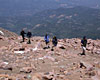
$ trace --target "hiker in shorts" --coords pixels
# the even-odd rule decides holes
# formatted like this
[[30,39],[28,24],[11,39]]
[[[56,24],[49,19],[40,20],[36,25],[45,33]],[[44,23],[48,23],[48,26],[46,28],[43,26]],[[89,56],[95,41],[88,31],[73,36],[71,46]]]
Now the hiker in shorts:
[[58,43],[57,38],[55,35],[52,40],[52,43],[53,45],[51,50],[53,51],[53,48],[57,46]]
[[81,44],[83,51],[81,55],[85,55],[86,48],[87,42],[86,36],[85,35],[81,41]]
[[46,34],[44,37],[45,42],[46,44],[46,48],[50,48],[48,44],[49,42],[49,36]]
[[30,30],[29,30],[27,34],[28,40],[27,44],[31,44],[31,40],[30,39],[32,36],[32,34]]
[[26,34],[23,28],[21,32],[20,33],[20,34],[22,37],[23,42],[22,40],[23,43],[25,39],[25,34]]

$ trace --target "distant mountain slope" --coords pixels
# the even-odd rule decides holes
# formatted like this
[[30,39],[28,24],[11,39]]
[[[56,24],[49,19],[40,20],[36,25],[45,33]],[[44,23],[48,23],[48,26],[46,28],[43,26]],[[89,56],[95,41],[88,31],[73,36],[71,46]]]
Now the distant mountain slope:
[[39,12],[43,10],[50,9],[54,9],[60,7],[65,7],[80,6],[84,6],[91,7],[100,8],[100,0],[0,0],[0,16],[19,16],[28,15],[32,15],[37,12]]
[[23,16],[28,15],[33,15],[35,13],[39,12],[43,10],[50,9],[54,9],[60,7],[60,4],[62,3],[59,3],[55,0],[0,0],[0,16],[21,16],[25,15]]
[[44,33],[48,32],[54,35],[56,35],[60,38],[69,37],[69,38],[76,37],[82,37],[84,35],[88,36],[88,37],[96,39],[96,38],[100,38],[99,33],[100,35],[100,10],[96,9],[89,8],[85,7],[77,7],[73,8],[61,8],[54,10],[52,10],[44,11],[35,15],[36,16],[32,18],[32,19],[34,18],[35,20],[36,21],[32,21],[36,23],[37,21],[37,25],[36,25],[34,29],[33,27],[33,31],[35,35],[38,34],[40,35]]
[[29,16],[15,17],[0,17],[0,23],[1,21],[0,26],[1,26],[9,30],[13,31],[17,33],[19,33],[21,29],[27,27],[25,28],[31,29],[31,30],[33,33],[33,35],[38,35],[42,36],[46,34],[47,33],[51,35],[57,35],[58,38],[64,38],[69,37],[67,38],[77,37],[81,37],[85,35],[90,38],[91,38],[95,39],[100,38],[100,11],[99,9],[95,9],[84,7],[77,6],[79,7],[69,8],[61,8],[49,10],[46,10],[38,13],[33,16]]

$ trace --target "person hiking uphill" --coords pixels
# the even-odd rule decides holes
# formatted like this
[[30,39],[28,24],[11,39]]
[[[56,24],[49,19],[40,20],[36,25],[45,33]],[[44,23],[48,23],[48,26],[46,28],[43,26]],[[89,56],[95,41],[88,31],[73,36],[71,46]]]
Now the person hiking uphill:
[[32,34],[30,30],[29,30],[27,34],[28,39],[29,39],[27,43],[27,44],[31,44],[31,40],[30,39],[32,36]]
[[23,28],[21,32],[20,33],[20,34],[22,37],[23,42],[22,40],[23,43],[25,39],[25,34],[26,34]]
[[85,55],[86,48],[87,42],[86,36],[85,35],[81,41],[82,46],[81,44],[83,51],[81,55]]
[[53,51],[53,47],[56,47],[58,42],[57,39],[57,37],[55,35],[52,40],[52,43],[53,45],[51,50]]
[[46,42],[46,47],[49,48],[48,44],[49,42],[49,36],[47,34],[44,36],[45,44]]

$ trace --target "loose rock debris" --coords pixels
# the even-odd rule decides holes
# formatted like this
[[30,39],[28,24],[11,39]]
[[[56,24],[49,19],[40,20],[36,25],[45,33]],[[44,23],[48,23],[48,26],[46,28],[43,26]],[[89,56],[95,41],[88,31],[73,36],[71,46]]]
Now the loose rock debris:
[[86,56],[78,55],[78,54],[82,52],[81,45],[81,40],[77,38],[69,39],[59,39],[58,42],[58,46],[53,49],[55,50],[51,51],[52,47],[52,42],[49,43],[50,48],[46,49],[42,49],[45,47],[46,47],[45,42],[44,42],[42,37],[34,37],[30,40],[32,40],[32,44],[26,44],[27,41],[23,43],[20,43],[21,39],[20,37],[12,38],[11,38],[0,36],[0,41],[2,45],[0,45],[0,80],[100,80],[100,40],[96,40],[88,39],[88,43],[86,52]]

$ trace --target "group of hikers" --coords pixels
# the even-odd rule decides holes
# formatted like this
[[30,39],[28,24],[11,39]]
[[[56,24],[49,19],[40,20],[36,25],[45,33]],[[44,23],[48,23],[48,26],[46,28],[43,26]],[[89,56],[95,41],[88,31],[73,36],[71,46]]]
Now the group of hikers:
[[26,41],[25,40],[25,34],[26,34],[29,40],[28,40],[27,44],[31,44],[30,38],[32,37],[32,34],[30,30],[26,33],[24,30],[24,28],[20,33],[20,34],[22,37],[23,41],[22,42]]
[[[25,40],[25,33],[27,35],[28,39],[28,40],[27,44],[31,44],[31,40],[30,39],[32,36],[32,34],[30,30],[26,33],[24,30],[24,28],[20,33],[20,34],[22,37],[23,41],[22,42],[26,41]],[[85,55],[86,47],[87,43],[87,39],[85,35],[81,41],[82,50],[83,50],[81,54],[81,55]],[[44,49],[47,49],[51,47],[47,44],[50,42],[49,37],[47,34],[44,36],[44,39],[46,46]],[[53,51],[53,48],[57,46],[58,42],[57,37],[55,35],[52,40],[52,43],[53,45],[51,50]]]
[[[49,40],[49,36],[47,34],[44,36],[44,40],[46,44],[46,45],[45,49],[50,48],[48,44],[50,41]],[[58,42],[57,39],[57,37],[55,35],[52,40],[52,43],[53,45],[51,50],[53,51],[53,47],[56,47]]]
[[[28,39],[28,40],[27,44],[31,44],[31,40],[30,39],[32,36],[32,34],[30,30],[26,33],[24,30],[24,28],[20,33],[20,34],[22,37],[22,41],[20,42],[24,42],[25,40],[25,33],[27,35]],[[49,37],[47,34],[44,36],[44,40],[46,44],[46,47],[43,48],[46,49],[50,48],[48,44],[50,42]],[[56,45],[57,47],[58,40],[57,42],[57,37],[55,35],[52,40],[52,43],[53,45],[51,50],[53,51],[53,49]]]
[[[86,36],[85,35],[81,41],[81,44],[83,52],[82,51],[81,55],[85,55],[86,48],[87,42]],[[57,46],[58,40],[57,42],[57,37],[55,35],[52,40],[53,46],[51,50],[53,51],[53,47]],[[49,41],[49,36],[46,34],[44,38],[45,42],[47,46],[48,49],[49,47],[48,45]]]

